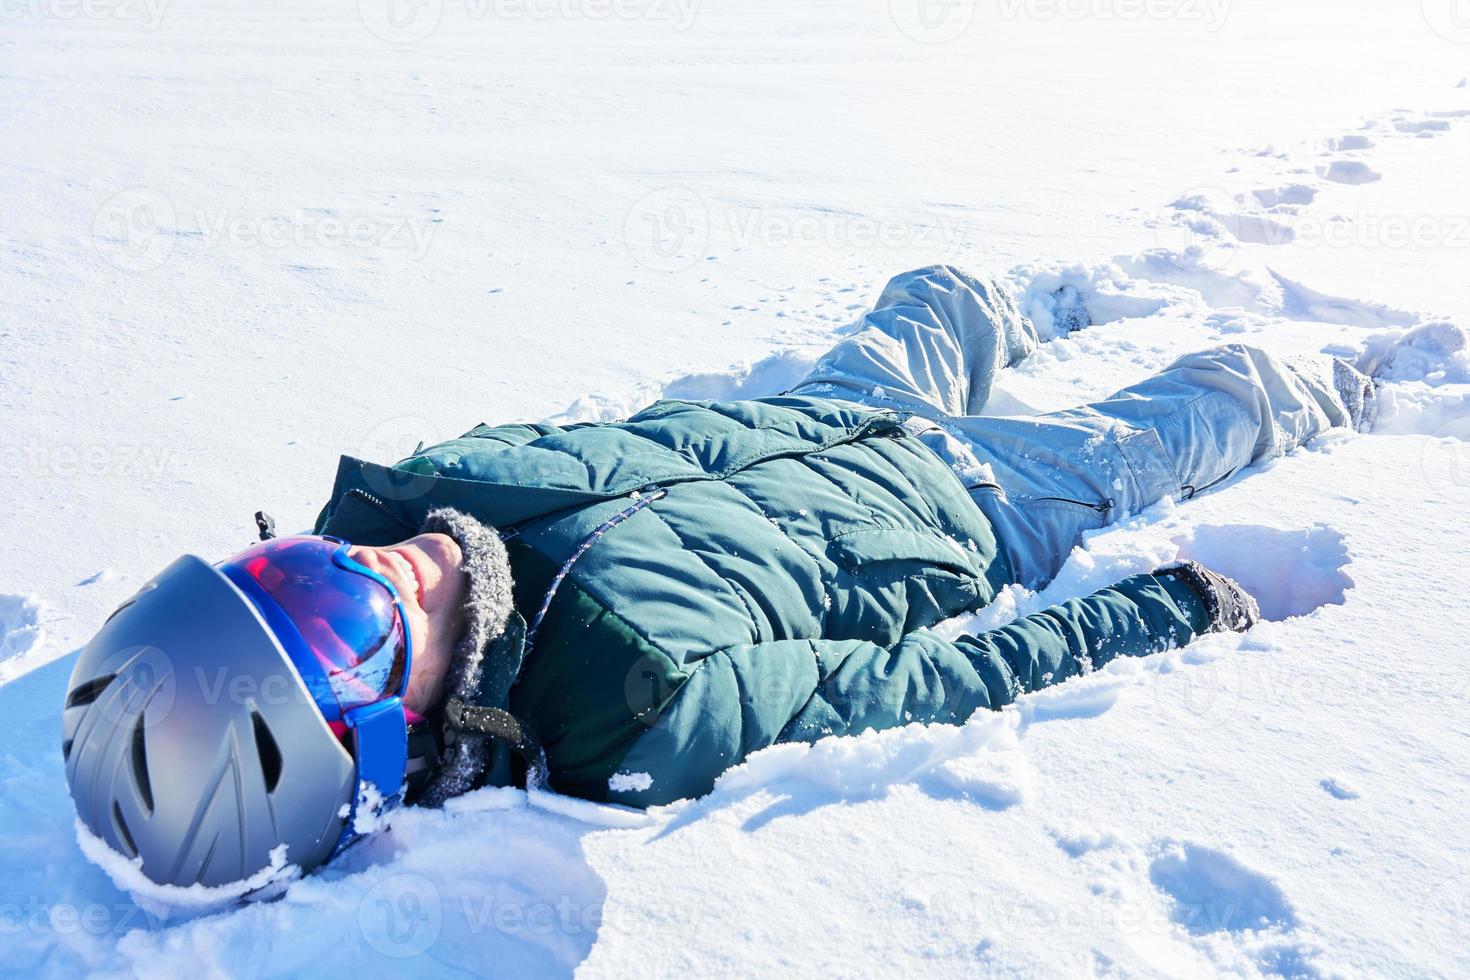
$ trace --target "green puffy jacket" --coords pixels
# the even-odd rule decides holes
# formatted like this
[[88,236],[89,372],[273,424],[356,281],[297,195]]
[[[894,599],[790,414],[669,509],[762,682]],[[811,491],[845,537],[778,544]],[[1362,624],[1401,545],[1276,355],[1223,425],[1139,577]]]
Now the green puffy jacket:
[[725,403],[662,401],[622,423],[560,427],[544,425],[482,426],[389,468],[346,457],[317,530],[367,545],[389,544],[416,533],[431,507],[452,506],[508,532],[517,610],[531,623],[551,596],[510,699],[511,711],[529,723],[544,743],[555,789],[586,798],[646,806],[706,793],[721,772],[769,744],[924,722],[956,722],[1121,655],[1139,655],[1186,643],[1209,625],[1200,597],[1172,578],[1143,575],[981,636],[948,641],[927,628],[987,604],[1012,577],[988,523],[947,464],[900,427],[901,417],[837,401],[782,397]]

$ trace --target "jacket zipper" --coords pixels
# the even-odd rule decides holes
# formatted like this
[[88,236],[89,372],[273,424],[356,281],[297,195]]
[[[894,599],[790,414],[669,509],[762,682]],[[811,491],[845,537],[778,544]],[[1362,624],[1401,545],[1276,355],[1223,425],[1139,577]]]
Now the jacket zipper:
[[[362,500],[406,530],[412,531],[416,530],[412,524],[393,511],[384,501],[368,492],[357,488],[353,488],[347,492],[346,496],[354,496]],[[519,526],[501,532],[499,535],[502,542],[508,542],[517,538],[521,532]]]
[[[1105,513],[1116,506],[1116,501],[1110,497],[1098,502],[1091,502],[1056,496],[1027,497],[1025,502],[1060,502],[1083,507],[1101,513]],[[967,490],[994,490],[1003,496],[1007,496],[1006,491],[998,485],[993,483],[979,483],[969,486]]]
[[412,524],[397,513],[378,497],[364,490],[357,488],[353,488],[348,491],[346,496],[359,498],[406,530],[416,530]]

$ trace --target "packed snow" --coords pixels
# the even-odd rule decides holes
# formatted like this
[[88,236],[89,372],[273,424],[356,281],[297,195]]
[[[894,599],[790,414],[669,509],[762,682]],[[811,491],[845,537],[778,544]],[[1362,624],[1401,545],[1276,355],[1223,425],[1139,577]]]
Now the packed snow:
[[[0,718],[0,972],[19,976],[341,974],[546,976],[803,975],[1452,975],[1470,972],[1470,615],[1464,594],[1470,550],[1470,180],[1470,28],[1455,0],[965,1],[635,0],[625,2],[30,0],[0,4],[0,538]],[[77,827],[61,771],[58,714],[73,654],[117,603],[183,550],[218,559],[250,542],[261,507],[287,528],[310,526],[342,452],[388,461],[483,421],[616,419],[658,397],[731,398],[778,392],[855,322],[890,275],[938,260],[1006,276],[1048,342],[999,382],[991,412],[1046,412],[1110,393],[1206,345],[1248,342],[1287,356],[1329,352],[1377,367],[1386,380],[1375,434],[1336,432],[1185,503],[1169,501],[1088,538],[1043,592],[1008,589],[992,607],[939,629],[981,630],[1184,557],[1237,577],[1260,601],[1265,623],[1153,657],[1124,661],[959,727],[910,728],[760,752],[703,798],[640,814],[534,790],[484,789],[435,812],[410,809],[318,874],[266,868],[255,900],[154,892]]]

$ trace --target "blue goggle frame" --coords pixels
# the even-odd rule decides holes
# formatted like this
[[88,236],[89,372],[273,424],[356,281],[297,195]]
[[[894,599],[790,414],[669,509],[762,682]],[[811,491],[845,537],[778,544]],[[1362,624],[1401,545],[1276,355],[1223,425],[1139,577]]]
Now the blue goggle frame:
[[407,719],[403,702],[411,673],[413,646],[405,608],[397,589],[388,579],[349,557],[352,544],[333,536],[320,536],[340,546],[332,554],[332,563],[345,571],[367,577],[383,586],[392,598],[404,635],[405,662],[398,690],[375,702],[342,711],[323,667],[290,617],[250,575],[227,564],[220,570],[252,599],[305,683],[325,721],[339,721],[352,731],[355,786],[345,826],[332,854],[332,859],[365,835],[355,829],[359,803],[366,797],[366,784],[371,783],[382,799],[384,810],[400,806],[408,759]]

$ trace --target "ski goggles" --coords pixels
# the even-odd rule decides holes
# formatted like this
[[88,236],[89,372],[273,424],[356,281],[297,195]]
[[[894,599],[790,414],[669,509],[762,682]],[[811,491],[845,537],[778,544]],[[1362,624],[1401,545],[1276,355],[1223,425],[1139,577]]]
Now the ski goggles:
[[[402,600],[390,580],[350,558],[351,544],[332,537],[294,536],[266,540],[220,564],[218,569],[250,598],[286,652],[326,721],[346,728],[352,735],[360,798],[364,781],[373,783],[383,801],[396,802],[407,766],[407,719],[403,703],[412,664],[412,644]],[[350,816],[339,849],[356,838]]]

